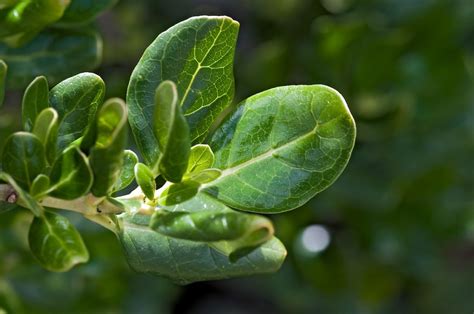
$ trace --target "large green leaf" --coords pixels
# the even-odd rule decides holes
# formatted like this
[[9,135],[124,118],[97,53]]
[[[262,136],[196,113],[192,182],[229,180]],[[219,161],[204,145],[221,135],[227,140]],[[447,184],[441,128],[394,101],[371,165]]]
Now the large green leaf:
[[106,10],[110,8],[116,4],[119,0],[73,0],[64,13],[63,17],[55,25],[62,26],[75,26],[92,22],[99,15]]
[[8,68],[6,64],[3,60],[0,59],[0,109],[3,104],[5,92],[6,77],[7,73],[7,68]]
[[93,180],[93,175],[86,156],[76,147],[70,147],[63,152],[52,166],[50,177],[51,177],[51,186],[49,194],[52,196],[64,199],[75,199],[87,193],[91,188]]
[[191,18],[176,25],[159,35],[153,43],[147,48],[132,74],[127,93],[127,100],[130,110],[129,119],[136,142],[142,154],[146,164],[151,165],[158,159],[159,153],[156,136],[154,136],[152,120],[156,87],[165,80],[176,82],[181,105],[190,127],[192,141],[202,140],[219,113],[232,101],[234,93],[233,62],[235,46],[239,27],[237,22],[227,17],[217,17],[203,16]]
[[93,69],[100,63],[102,51],[102,41],[97,32],[85,29],[77,30],[61,30],[51,29],[41,33],[30,42],[20,48],[12,48],[0,43],[0,58],[7,62],[10,70],[7,79],[7,86],[14,88],[23,88],[36,77],[40,75],[46,75],[51,83],[57,82],[77,73]]
[[28,238],[31,251],[43,267],[51,271],[64,272],[69,270],[78,264],[87,262],[89,258],[89,254],[80,235],[73,225],[64,217],[54,213],[49,212],[45,212],[43,217],[36,217],[33,221],[30,228]]
[[100,110],[97,115],[96,130],[97,132],[95,144],[90,153],[90,161],[94,176],[94,183],[91,190],[95,196],[105,196],[111,193],[115,183],[119,178],[123,162],[123,157],[127,136],[127,109],[122,99],[115,98],[107,101]]
[[30,40],[35,35],[48,25],[58,20],[63,14],[70,2],[70,0],[28,0],[26,1],[22,1],[14,6],[0,12],[0,37],[9,44],[13,46],[19,46]]
[[50,92],[50,102],[52,107],[58,112],[60,120],[60,125],[58,135],[58,150],[61,151],[68,145],[83,135],[84,130],[95,121],[95,116],[98,106],[102,104],[104,97],[105,89],[105,85],[102,79],[94,73],[81,73],[65,80],[55,86]]
[[227,256],[213,249],[206,243],[173,238],[161,234],[152,230],[148,226],[150,217],[136,215],[132,218],[124,218],[121,231],[119,237],[125,251],[128,262],[135,271],[153,274],[166,277],[179,284],[187,284],[192,282],[230,278],[257,274],[274,272],[279,269],[286,255],[286,250],[280,241],[275,237],[250,253],[235,262],[231,262]]
[[3,170],[11,175],[14,179],[25,187],[30,186],[35,177],[42,172],[46,165],[45,153],[43,145],[39,139],[33,134],[25,132],[18,132],[11,135],[7,140],[3,148],[2,163]]
[[0,172],[0,180],[8,183],[12,187],[15,192],[16,204],[31,210],[32,213],[36,216],[40,216],[44,210],[42,206],[28,193],[20,186],[17,183],[12,176],[4,172]]
[[51,164],[54,162],[56,155],[56,146],[58,130],[58,115],[56,111],[52,108],[48,108],[41,111],[36,120],[34,125],[33,132],[40,140],[43,144],[45,149],[45,154],[48,162]]
[[248,211],[274,213],[294,209],[304,204],[316,194],[331,185],[341,173],[349,160],[355,142],[355,124],[343,97],[334,89],[320,85],[292,86],[275,88],[256,95],[244,101],[225,123],[217,130],[209,144],[215,153],[215,167],[223,170],[221,176],[204,187],[205,191],[232,207]]
[[167,181],[174,182],[180,182],[182,177],[186,170],[191,146],[189,135],[189,127],[178,103],[179,100],[175,83],[169,81],[165,81],[159,85],[156,91],[155,98],[154,127],[155,135],[158,141],[158,146],[161,152],[158,171]]
[[49,107],[49,88],[47,79],[43,76],[39,76],[34,79],[29,85],[26,89],[22,101],[22,119],[23,127],[25,131],[31,131],[38,115],[44,109]]

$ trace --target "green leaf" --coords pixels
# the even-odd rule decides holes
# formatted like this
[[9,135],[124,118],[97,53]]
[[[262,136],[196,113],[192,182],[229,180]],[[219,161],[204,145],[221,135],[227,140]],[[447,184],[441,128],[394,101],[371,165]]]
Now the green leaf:
[[198,183],[203,184],[208,183],[217,179],[222,174],[221,170],[212,168],[211,169],[207,169],[197,173],[192,173],[191,175],[187,176],[186,175],[186,179],[198,182]]
[[156,189],[156,185],[153,173],[145,164],[141,163],[137,163],[134,168],[134,173],[137,183],[145,195],[149,200],[154,200],[154,194]]
[[59,113],[60,123],[58,134],[58,150],[61,151],[71,143],[83,135],[84,130],[95,121],[95,116],[98,106],[102,104],[105,92],[105,85],[102,79],[94,73],[81,73],[63,81],[50,90],[49,98],[52,107]]
[[69,4],[69,0],[31,0],[27,1],[22,1],[12,7],[7,9],[1,14],[0,25],[0,38],[14,46],[18,46],[23,44],[48,25],[58,20],[63,14],[66,8]]
[[114,192],[120,191],[124,189],[132,183],[135,176],[134,173],[134,168],[138,161],[138,157],[133,151],[129,150],[125,150],[123,157],[123,165],[121,170],[120,175],[114,186],[113,191]]
[[86,24],[91,22],[97,18],[97,16],[114,6],[119,0],[73,0],[66,10],[62,17],[55,25],[63,27],[72,26],[78,26],[82,24]]
[[58,130],[58,115],[56,111],[52,108],[47,108],[42,111],[38,116],[35,123],[33,130],[33,134],[37,136],[43,144],[45,148],[45,152],[47,159],[50,165],[54,162],[56,155],[56,145]]
[[239,27],[237,22],[227,17],[200,16],[191,18],[176,25],[159,35],[153,43],[147,48],[132,74],[127,93],[127,102],[130,110],[129,121],[137,144],[146,164],[151,165],[158,159],[159,155],[157,140],[154,136],[152,119],[155,90],[160,83],[166,80],[176,81],[178,94],[181,98],[180,104],[190,126],[191,140],[197,142],[205,138],[206,134],[220,112],[231,103],[234,93],[233,63],[235,46]]
[[31,131],[38,115],[40,112],[49,107],[49,88],[47,79],[43,76],[39,76],[34,79],[30,84],[25,91],[22,101],[22,117],[23,127],[25,131]]
[[29,187],[36,176],[42,172],[46,165],[45,153],[43,145],[39,139],[33,134],[24,132],[18,132],[11,135],[7,140],[3,148],[2,163],[3,170],[11,175],[13,179],[21,184],[25,187]]
[[79,233],[71,223],[64,217],[54,213],[49,212],[45,212],[43,217],[36,217],[33,221],[30,228],[28,236],[29,244],[32,253],[43,267],[51,271],[60,272],[64,272],[69,270],[79,263],[86,263],[89,259],[89,254]]
[[158,204],[164,206],[168,206],[178,204],[190,199],[195,196],[198,192],[200,185],[198,182],[189,180],[188,181],[184,181],[180,183],[171,184],[162,191],[158,199]]
[[90,153],[90,161],[94,176],[94,183],[91,190],[95,196],[105,196],[110,194],[113,190],[114,184],[119,178],[123,163],[124,150],[127,138],[127,109],[122,99],[115,98],[107,101],[100,110],[97,116],[97,135],[95,144]]
[[199,144],[192,147],[189,158],[188,166],[185,174],[198,173],[212,167],[214,162],[214,154],[209,146],[205,144]]
[[20,48],[12,48],[0,43],[0,59],[3,59],[9,66],[9,74],[7,78],[7,85],[11,88],[23,88],[37,76],[42,75],[47,76],[50,82],[57,82],[66,78],[79,72],[91,70],[97,67],[101,60],[102,48],[102,41],[97,32],[85,29],[77,30],[62,30],[50,29],[41,33],[30,42]]
[[12,176],[4,172],[0,172],[0,180],[7,182],[13,189],[16,193],[17,200],[16,204],[31,210],[32,213],[36,216],[40,216],[44,210],[42,206],[28,193],[19,186]]
[[119,238],[125,251],[128,262],[135,271],[166,277],[179,284],[187,284],[199,281],[223,279],[273,272],[277,271],[285,259],[286,251],[282,243],[274,237],[236,262],[231,262],[227,256],[213,249],[206,243],[173,238],[166,236],[154,231],[148,227],[149,221],[149,216],[142,216],[136,215],[132,218],[125,217]]
[[0,200],[0,214],[4,213],[11,210],[15,209],[18,205],[14,203],[10,203],[6,201]]
[[5,92],[6,76],[8,67],[4,61],[0,59],[0,109],[3,104]]
[[178,103],[178,96],[175,83],[169,81],[165,81],[159,85],[156,91],[155,98],[154,127],[155,135],[158,141],[158,146],[162,154],[159,159],[159,172],[167,181],[174,182],[180,182],[182,177],[186,170],[191,146],[189,135],[189,127]]
[[80,151],[78,147],[70,147],[61,154],[52,167],[50,176],[51,180],[51,186],[49,194],[52,196],[64,199],[75,199],[89,192],[93,181],[93,175],[86,156]]
[[321,85],[279,87],[263,92],[247,99],[238,108],[217,130],[211,140],[210,145],[216,156],[214,167],[223,170],[220,177],[202,188],[231,207],[247,211],[273,213],[290,210],[300,206],[333,183],[344,169],[350,157],[355,141],[355,124],[343,97],[334,89]]
[[42,196],[47,192],[50,185],[50,181],[49,177],[43,174],[39,174],[34,180],[30,189],[30,193],[34,198],[38,198]]

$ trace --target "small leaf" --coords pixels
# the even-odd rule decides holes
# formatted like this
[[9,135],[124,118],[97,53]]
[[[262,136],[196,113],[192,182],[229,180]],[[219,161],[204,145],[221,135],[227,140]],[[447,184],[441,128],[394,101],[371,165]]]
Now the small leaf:
[[50,185],[50,181],[49,177],[43,174],[39,174],[34,180],[30,189],[30,194],[35,198],[41,197],[48,189]]
[[11,135],[7,140],[4,146],[3,151],[2,162],[3,170],[11,175],[15,181],[19,182],[25,187],[29,187],[36,176],[42,172],[46,165],[45,153],[43,145],[39,139],[33,134],[24,132],[18,132]]
[[222,175],[201,189],[234,208],[254,212],[273,213],[285,211],[299,207],[333,183],[342,172],[349,160],[355,141],[355,123],[342,96],[332,88],[321,85],[291,86],[274,88],[251,97],[244,101],[238,108],[216,131],[210,142],[211,147],[215,154],[214,167],[222,169]]
[[189,128],[178,103],[178,96],[175,83],[169,81],[165,81],[159,85],[156,91],[155,98],[154,127],[155,136],[158,140],[158,146],[162,154],[159,159],[159,172],[167,181],[174,182],[180,182],[182,177],[186,170],[191,146],[189,135]]
[[38,116],[35,123],[33,130],[33,134],[37,136],[43,144],[45,148],[46,157],[49,164],[53,163],[56,157],[56,145],[58,129],[58,115],[56,111],[52,108],[47,108],[42,111]]
[[186,174],[197,173],[212,167],[214,162],[214,155],[211,149],[208,145],[204,144],[199,144],[192,147],[189,158],[188,165],[186,172]]
[[156,189],[156,185],[153,173],[145,164],[141,163],[137,163],[134,168],[134,173],[137,183],[145,195],[149,200],[154,200],[154,194]]
[[23,96],[22,103],[22,117],[23,127],[25,131],[31,131],[39,113],[45,109],[49,107],[49,89],[47,79],[43,76],[39,76],[34,79],[27,88]]
[[49,194],[52,196],[64,199],[74,199],[86,194],[91,188],[93,179],[93,175],[86,156],[77,148],[73,146],[67,149],[61,154],[53,165],[51,171],[51,186]]
[[7,86],[11,88],[23,88],[37,76],[42,75],[47,76],[50,82],[57,82],[77,73],[94,69],[100,62],[102,50],[102,40],[97,32],[82,28],[80,29],[68,30],[48,29],[42,32],[30,42],[19,48],[12,48],[0,43],[0,59],[3,59],[9,66],[9,74],[7,78]]
[[205,243],[167,237],[148,228],[149,217],[137,215],[132,217],[125,216],[122,229],[119,238],[125,251],[127,260],[133,270],[140,272],[166,277],[179,284],[187,284],[199,281],[223,279],[275,272],[281,267],[286,255],[286,250],[282,243],[274,237],[236,262],[230,262],[228,257],[214,250]]
[[153,107],[156,87],[166,80],[171,80],[177,84],[177,91],[180,96],[180,105],[190,127],[191,141],[197,142],[205,138],[209,129],[221,111],[232,102],[234,91],[233,62],[239,24],[230,18],[222,16],[201,16],[191,18],[172,27],[158,36],[155,40],[145,51],[132,74],[127,93],[127,102],[130,112],[129,121],[138,147],[147,165],[153,165],[159,156],[157,138],[153,136]]
[[64,217],[54,213],[49,212],[45,212],[43,217],[36,217],[33,221],[30,228],[28,238],[31,251],[36,258],[43,267],[51,271],[60,272],[64,272],[69,270],[79,263],[86,263],[89,259],[89,254],[79,233],[71,223]]
[[0,59],[0,109],[3,104],[5,93],[6,78],[7,72],[8,67],[4,61]]
[[42,206],[28,193],[19,186],[12,176],[4,172],[0,172],[0,180],[7,182],[13,189],[16,193],[17,198],[16,204],[31,210],[32,213],[36,216],[40,216],[44,210]]
[[220,177],[221,173],[222,173],[221,170],[212,168],[211,169],[207,169],[197,173],[194,173],[188,176],[186,176],[186,180],[187,179],[198,182],[198,183],[203,184],[208,183],[215,180]]
[[71,143],[83,135],[84,130],[91,124],[95,122],[94,118],[98,107],[103,102],[105,90],[105,85],[102,79],[98,76],[92,73],[82,73],[63,81],[52,88],[49,94],[49,99],[52,107],[58,112],[60,123],[58,134],[58,151],[61,151]]
[[95,20],[100,14],[114,6],[118,1],[118,0],[73,0],[64,13],[62,17],[54,26],[67,27],[72,27],[81,25],[89,23]]
[[95,196],[105,196],[112,193],[115,182],[118,180],[123,164],[124,149],[126,144],[126,139],[127,112],[125,104],[121,99],[115,98],[107,101],[100,110],[97,116],[97,135],[95,144],[90,153],[90,162],[94,175],[94,183],[91,190]]
[[200,185],[199,183],[194,181],[188,180],[189,181],[184,181],[180,183],[171,184],[166,188],[162,191],[158,199],[158,204],[165,206],[169,206],[181,203],[194,197],[198,192]]
[[124,189],[132,183],[135,176],[134,173],[134,168],[138,161],[138,157],[133,151],[129,150],[125,150],[123,157],[123,165],[121,170],[120,175],[114,186],[113,191],[114,192],[120,191]]

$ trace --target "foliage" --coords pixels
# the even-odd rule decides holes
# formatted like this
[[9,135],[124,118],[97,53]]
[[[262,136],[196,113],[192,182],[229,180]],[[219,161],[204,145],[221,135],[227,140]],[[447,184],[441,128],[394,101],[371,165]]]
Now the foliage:
[[[37,77],[26,89],[22,103],[23,131],[11,134],[4,145],[1,177],[6,184],[0,185],[2,211],[12,210],[11,203],[27,208],[35,215],[28,236],[30,249],[40,264],[49,270],[61,272],[88,261],[89,254],[78,231],[58,210],[74,211],[114,232],[121,243],[130,266],[136,271],[161,275],[183,284],[199,281],[271,272],[279,269],[286,255],[286,249],[274,235],[274,226],[268,218],[253,213],[276,213],[297,208],[333,183],[347,165],[355,140],[355,124],[343,97],[334,89],[321,85],[289,86],[271,89],[246,99],[217,126],[219,116],[232,101],[234,86],[232,64],[239,23],[227,17],[202,16],[188,19],[163,32],[147,49],[132,74],[127,95],[128,107],[121,99],[113,98],[104,102],[105,84],[99,76],[91,73],[82,73],[62,81],[49,90],[46,77]],[[126,150],[128,117],[143,164],[132,151]],[[122,192],[134,178],[139,187],[128,194]]]

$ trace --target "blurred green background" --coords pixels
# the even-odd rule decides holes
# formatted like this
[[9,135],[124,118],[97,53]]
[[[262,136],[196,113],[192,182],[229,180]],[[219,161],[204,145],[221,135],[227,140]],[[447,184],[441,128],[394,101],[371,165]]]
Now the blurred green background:
[[[111,233],[73,215],[69,215],[83,234],[91,254],[91,262],[65,274],[48,273],[33,261],[26,244],[27,226],[30,218],[26,212],[11,212],[0,217],[0,306],[13,313],[339,313],[473,313],[474,307],[474,1],[350,0],[203,0],[143,1],[121,0],[116,7],[101,17],[97,24],[104,37],[104,61],[97,71],[108,85],[108,95],[124,97],[129,76],[146,46],[161,32],[180,21],[194,15],[229,15],[241,23],[235,66],[236,84],[236,102],[259,91],[279,85],[320,83],[334,87],[345,96],[358,125],[358,137],[353,156],[346,170],[336,183],[302,208],[289,213],[273,216],[277,234],[288,248],[289,255],[281,271],[275,274],[225,281],[198,283],[183,287],[176,286],[164,279],[136,274],[129,270],[118,243]],[[9,133],[19,128],[20,92],[10,91],[0,117],[0,145]]]

